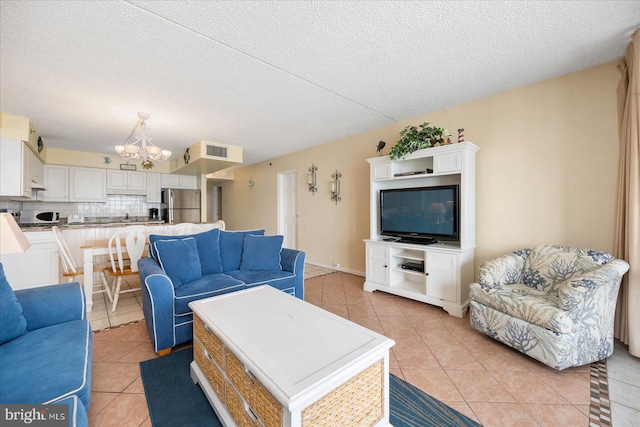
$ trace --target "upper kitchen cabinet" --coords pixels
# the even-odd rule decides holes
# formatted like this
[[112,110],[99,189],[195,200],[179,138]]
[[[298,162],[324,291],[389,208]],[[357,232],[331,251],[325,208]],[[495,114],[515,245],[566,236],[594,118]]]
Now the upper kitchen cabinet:
[[181,189],[198,189],[198,180],[199,176],[191,175],[162,174],[162,188]]
[[44,182],[46,190],[39,193],[38,199],[43,201],[58,202],[69,202],[69,166],[53,165],[44,165]]
[[156,173],[149,172],[147,175],[147,203],[161,203],[161,185],[162,181],[160,173]]
[[0,113],[0,135],[2,138],[22,140],[26,143],[38,159],[43,163],[46,159],[46,148],[42,139],[35,128],[32,122],[27,117],[16,116]]
[[27,198],[31,198],[33,190],[38,190],[43,188],[44,177],[43,164],[22,140],[4,138],[0,138],[0,196],[8,197]]
[[69,167],[69,181],[70,179],[69,191],[70,195],[69,202],[106,202],[107,198],[106,193],[106,184],[107,174],[105,169],[88,168],[80,167]]
[[107,194],[147,195],[147,173],[145,172],[114,170],[107,170],[107,183],[106,188]]

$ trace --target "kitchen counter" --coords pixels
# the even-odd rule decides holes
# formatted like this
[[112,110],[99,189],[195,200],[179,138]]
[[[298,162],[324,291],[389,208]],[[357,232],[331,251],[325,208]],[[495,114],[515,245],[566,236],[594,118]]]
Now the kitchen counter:
[[94,228],[107,228],[122,227],[134,225],[170,225],[161,220],[117,220],[109,219],[108,221],[99,219],[82,222],[84,223],[74,223],[68,224],[65,222],[61,222],[57,224],[19,224],[23,232],[27,232],[50,231],[52,226],[56,225],[61,229],[71,229]]

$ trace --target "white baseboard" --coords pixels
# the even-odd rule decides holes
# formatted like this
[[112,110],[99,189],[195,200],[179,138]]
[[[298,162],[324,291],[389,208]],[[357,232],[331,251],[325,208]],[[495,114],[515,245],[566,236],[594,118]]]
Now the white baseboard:
[[342,272],[359,276],[364,277],[367,275],[364,272],[346,268],[340,267],[336,268],[332,266],[321,263],[310,261],[306,261],[307,264],[309,264],[320,267],[336,271]]

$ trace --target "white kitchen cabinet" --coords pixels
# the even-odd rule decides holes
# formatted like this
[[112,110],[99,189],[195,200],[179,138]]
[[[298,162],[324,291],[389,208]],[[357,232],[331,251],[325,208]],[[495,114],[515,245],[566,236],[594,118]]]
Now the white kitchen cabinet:
[[69,166],[53,165],[44,165],[44,184],[46,191],[41,191],[38,200],[54,202],[69,202]]
[[31,198],[31,172],[32,162],[29,154],[34,155],[30,150],[21,140],[2,138],[0,141],[0,196],[6,196],[24,198]]
[[8,254],[0,255],[0,261],[2,264],[8,281],[13,289],[19,289],[42,286],[60,283],[59,257],[57,244],[51,231],[40,231],[36,232],[26,232],[24,233],[31,244],[30,248],[22,253]]
[[29,149],[26,149],[29,158],[30,164],[30,169],[29,171],[31,183],[31,188],[42,188],[44,185],[44,165],[40,159]]
[[162,182],[160,173],[147,173],[147,203],[161,203],[161,194]]
[[166,174],[162,174],[162,188],[181,189],[198,189],[198,176],[194,175],[186,175]]
[[70,202],[106,202],[106,170],[104,169],[77,167],[69,167],[69,178],[70,182],[69,186]]
[[147,191],[147,172],[143,172],[118,170],[107,170],[107,183],[106,188],[107,194],[138,194],[145,195]]

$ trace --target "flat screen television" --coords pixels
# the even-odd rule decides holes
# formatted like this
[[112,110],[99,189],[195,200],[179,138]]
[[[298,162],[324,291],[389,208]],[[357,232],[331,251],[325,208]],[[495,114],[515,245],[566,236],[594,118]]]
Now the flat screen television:
[[460,215],[459,192],[459,185],[447,185],[442,186],[380,190],[380,234],[384,236],[396,237],[405,242],[429,244],[439,241],[459,241],[459,221]]

